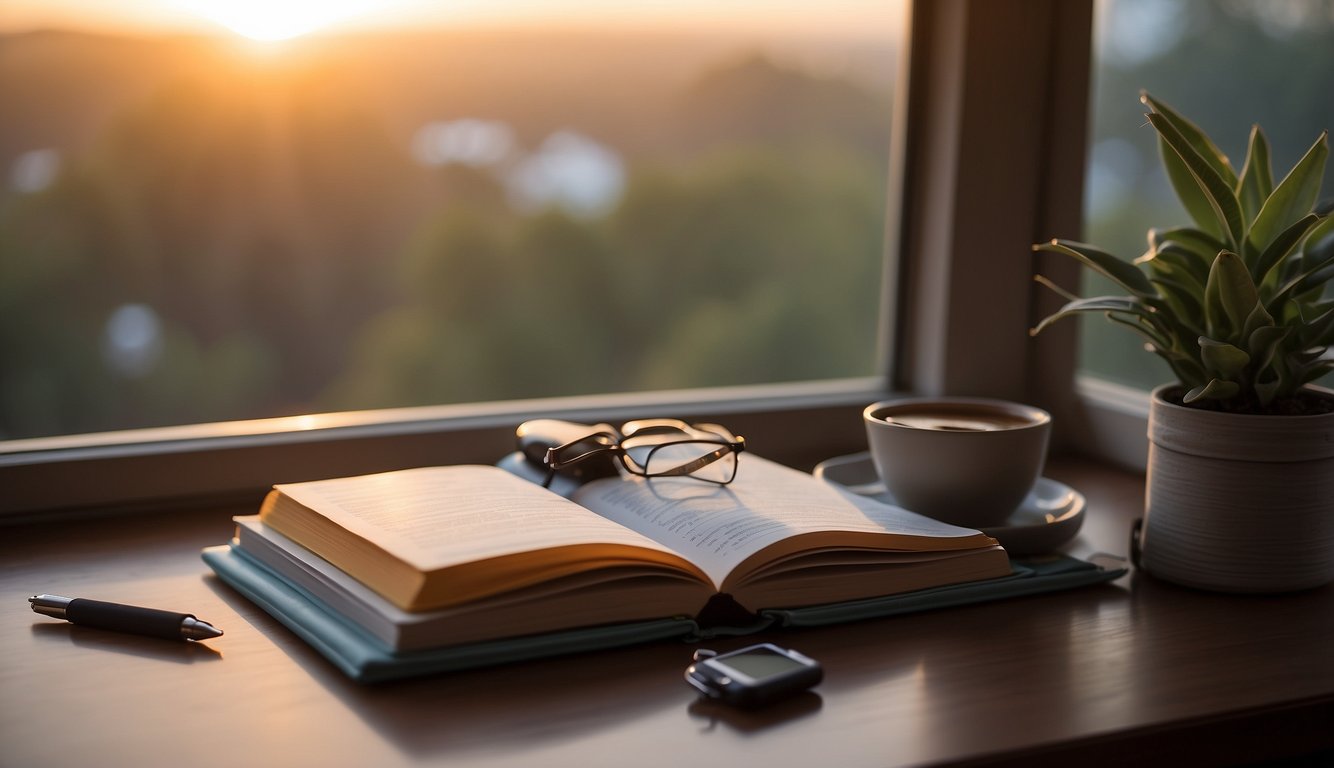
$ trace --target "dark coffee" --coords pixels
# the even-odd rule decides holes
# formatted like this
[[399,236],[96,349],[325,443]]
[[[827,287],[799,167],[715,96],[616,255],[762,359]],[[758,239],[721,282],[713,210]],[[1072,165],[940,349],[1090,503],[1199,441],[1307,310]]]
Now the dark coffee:
[[1023,501],[1042,472],[1051,425],[1050,415],[1038,408],[1001,400],[939,397],[935,398],[912,398],[874,403],[863,409],[870,456],[889,494],[905,509],[952,524],[973,528],[1002,525]]
[[979,432],[1011,429],[1033,425],[1035,421],[1017,414],[981,407],[942,407],[938,404],[929,404],[924,406],[906,405],[900,408],[891,407],[878,412],[873,415],[891,423],[921,429],[944,431]]

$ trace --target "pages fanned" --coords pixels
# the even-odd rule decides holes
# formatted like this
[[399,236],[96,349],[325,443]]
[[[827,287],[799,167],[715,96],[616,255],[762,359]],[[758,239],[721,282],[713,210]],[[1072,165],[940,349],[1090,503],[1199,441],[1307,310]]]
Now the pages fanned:
[[844,492],[810,476],[748,454],[734,484],[722,487],[679,478],[609,478],[581,486],[568,500],[494,466],[447,466],[274,487],[257,517],[240,518],[234,547],[350,618],[394,650],[410,650],[581,627],[669,617],[696,617],[723,594],[750,612],[856,600],[1008,576],[1012,572],[1005,552],[989,537]]

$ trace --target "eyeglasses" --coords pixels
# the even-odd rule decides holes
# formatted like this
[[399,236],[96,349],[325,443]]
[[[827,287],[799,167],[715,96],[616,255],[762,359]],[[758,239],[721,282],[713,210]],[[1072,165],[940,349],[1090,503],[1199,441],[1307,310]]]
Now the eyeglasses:
[[629,473],[644,477],[688,477],[725,486],[735,478],[738,454],[745,449],[745,439],[716,424],[691,424],[675,419],[645,419],[628,422],[622,426],[619,435],[611,431],[601,430],[547,450],[544,459],[548,472],[542,487],[549,487],[557,472],[595,456],[615,456]]

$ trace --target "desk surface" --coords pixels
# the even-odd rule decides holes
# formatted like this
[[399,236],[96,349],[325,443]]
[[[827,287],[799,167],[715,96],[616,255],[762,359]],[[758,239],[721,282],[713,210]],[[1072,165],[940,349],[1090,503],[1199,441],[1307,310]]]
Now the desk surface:
[[[198,558],[198,549],[230,538],[230,515],[251,509],[0,527],[0,765],[401,765],[425,763],[495,765],[878,765],[991,762],[1121,764],[1141,755],[1158,763],[1190,756],[1194,764],[1304,755],[1334,747],[1334,588],[1276,597],[1234,597],[1191,591],[1133,575],[1097,588],[714,644],[724,650],[762,638],[789,645],[825,662],[827,680],[809,697],[747,716],[705,709],[680,678],[690,647],[670,642],[370,687],[350,683],[300,640],[213,577]],[[179,644],[76,627],[30,613],[25,597],[44,591],[186,610],[225,629],[226,636],[205,644]],[[1129,525],[1140,509],[1144,478],[1073,459],[1053,463],[1048,474],[1081,489],[1089,499],[1087,523],[1069,551],[1125,554]]]

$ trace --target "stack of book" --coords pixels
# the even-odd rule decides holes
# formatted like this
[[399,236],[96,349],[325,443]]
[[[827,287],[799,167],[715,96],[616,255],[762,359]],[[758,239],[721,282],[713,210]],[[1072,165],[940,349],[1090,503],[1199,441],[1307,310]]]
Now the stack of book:
[[733,484],[719,487],[687,478],[608,478],[578,486],[565,498],[498,466],[446,466],[275,486],[257,515],[238,518],[232,543],[204,550],[203,559],[221,578],[290,628],[355,680],[381,680],[675,637],[687,639],[754,632],[781,626],[826,624],[1090,584],[1114,578],[1122,573],[1063,556],[1036,563],[1013,562],[994,539],[841,490],[811,476],[746,453]]

